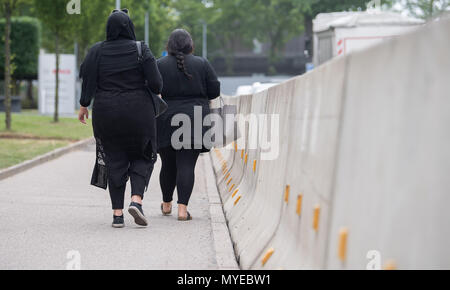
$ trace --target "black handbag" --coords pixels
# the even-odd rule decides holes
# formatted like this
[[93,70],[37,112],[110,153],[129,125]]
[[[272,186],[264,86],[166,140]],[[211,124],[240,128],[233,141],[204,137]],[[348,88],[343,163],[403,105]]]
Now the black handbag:
[[225,147],[231,143],[238,140],[241,136],[238,125],[237,121],[235,119],[237,112],[237,106],[233,105],[225,104],[224,99],[221,95],[219,98],[220,104],[218,108],[210,107],[211,114],[216,114],[220,117],[223,122],[221,127],[212,127],[217,130],[213,130],[214,134],[213,144],[215,148],[221,148]]
[[[147,84],[145,87],[152,100],[154,106],[155,112],[155,117],[157,118],[166,112],[168,108],[168,104],[159,96],[153,93]],[[143,59],[142,42],[138,41],[136,43],[138,54],[138,63],[143,66]]]

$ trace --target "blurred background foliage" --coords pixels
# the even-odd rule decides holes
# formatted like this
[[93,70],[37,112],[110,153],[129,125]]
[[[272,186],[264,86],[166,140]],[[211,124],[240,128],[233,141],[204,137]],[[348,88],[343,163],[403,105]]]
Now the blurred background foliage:
[[[255,40],[269,44],[269,59],[274,62],[279,58],[286,43],[295,36],[304,32],[308,35],[312,35],[312,20],[318,13],[336,11],[365,10],[368,0],[210,0],[122,0],[122,8],[128,8],[135,25],[138,39],[144,40],[145,11],[149,12],[150,46],[155,55],[159,57],[165,49],[168,36],[173,29],[182,27],[190,31],[196,43],[196,54],[202,55],[202,23],[206,22],[208,26],[208,54],[209,58],[222,57],[226,60],[231,59],[236,49],[243,46],[252,47]],[[79,63],[81,62],[90,47],[97,42],[104,40],[106,19],[115,5],[115,0],[81,0],[81,15],[68,15],[64,9],[69,0],[19,0],[20,4],[12,16],[25,16],[38,18],[41,24],[40,38],[33,37],[40,47],[52,53],[55,49],[55,36],[59,37],[60,50],[64,53],[73,53],[76,43]],[[426,19],[448,8],[450,0],[380,0],[385,7],[390,7],[396,3],[401,3],[405,8],[409,8],[412,14]],[[12,39],[12,46],[23,46],[19,40]],[[55,14],[48,13],[48,9],[59,9]],[[28,40],[34,51],[36,42]],[[55,28],[59,28],[60,34],[55,32]],[[12,0],[0,0],[2,2]]]
[[[11,53],[13,61],[13,78],[22,80],[29,79],[35,79],[37,75],[38,61],[38,57],[40,46],[40,23],[36,18],[26,17],[13,17],[12,22],[11,41],[14,45],[11,46]],[[0,19],[0,35],[4,35],[5,25],[5,19]],[[0,65],[0,79],[4,78],[4,65]],[[0,47],[4,48],[4,37],[0,37]],[[4,49],[0,49],[0,59],[4,59]]]

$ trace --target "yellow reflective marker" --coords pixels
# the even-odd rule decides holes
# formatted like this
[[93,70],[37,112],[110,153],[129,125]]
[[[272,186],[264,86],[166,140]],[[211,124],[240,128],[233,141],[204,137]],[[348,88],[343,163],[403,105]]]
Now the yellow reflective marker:
[[241,151],[241,159],[245,158],[244,157],[245,150],[243,148]]
[[234,147],[236,153],[238,150],[238,146],[237,142],[234,142]]
[[257,162],[255,159],[253,162],[253,172],[256,172],[256,168]]
[[229,176],[230,178],[231,173],[230,172],[226,175],[225,180],[228,180]]
[[319,228],[320,211],[320,205],[316,205],[314,208],[314,212],[313,225],[313,229],[317,232]]
[[344,228],[346,227],[340,229],[339,236],[338,255],[339,259],[343,262],[346,260],[347,248],[348,229],[348,228]]
[[297,206],[296,211],[297,215],[299,215],[300,217],[302,209],[303,194],[299,194],[297,200]]
[[229,191],[230,192],[234,189],[235,185],[234,183],[230,188]]
[[287,185],[285,189],[284,201],[287,203],[289,202],[290,189],[290,185]]
[[245,164],[249,163],[248,162],[248,154],[246,154],[245,157]]
[[234,205],[235,207],[240,200],[242,196],[239,196],[234,203]]
[[393,260],[388,260],[383,268],[383,270],[397,270],[397,266],[395,261]]
[[236,189],[234,193],[232,194],[232,198],[234,198],[239,191],[239,189]]
[[274,251],[274,250],[275,249],[272,248],[268,249],[268,250],[264,256],[262,260],[262,266],[264,266],[271,257],[273,255]]
[[233,178],[230,178],[227,183],[227,186],[231,183],[232,179]]

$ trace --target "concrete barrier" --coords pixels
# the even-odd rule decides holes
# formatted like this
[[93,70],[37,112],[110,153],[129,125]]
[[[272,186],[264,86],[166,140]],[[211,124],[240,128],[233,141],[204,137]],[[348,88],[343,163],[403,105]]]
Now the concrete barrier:
[[450,122],[450,60],[447,56],[450,48],[450,20],[442,20],[428,25],[413,33],[386,42],[368,50],[337,59],[309,73],[253,96],[226,98],[226,102],[238,104],[239,112],[245,116],[262,114],[279,116],[280,154],[275,160],[264,160],[261,148],[253,149],[250,143],[255,134],[259,136],[269,129],[266,124],[258,124],[257,129],[249,127],[240,143],[243,148],[216,149],[212,154],[218,184],[236,253],[242,269],[394,269],[450,269],[450,212],[445,208],[450,202],[450,178],[450,131],[447,127]]

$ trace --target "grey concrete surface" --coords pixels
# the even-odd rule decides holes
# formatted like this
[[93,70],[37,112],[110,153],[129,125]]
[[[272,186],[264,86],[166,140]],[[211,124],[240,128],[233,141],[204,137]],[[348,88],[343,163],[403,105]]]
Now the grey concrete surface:
[[[201,157],[197,169],[197,179],[190,207],[194,220],[188,223],[181,223],[176,220],[176,216],[164,217],[160,213],[161,195],[158,178],[160,163],[157,163],[145,201],[144,208],[150,221],[149,228],[140,228],[134,225],[132,218],[126,214],[126,229],[115,229],[111,228],[112,214],[109,197],[106,191],[89,186],[90,176],[95,157],[94,146],[88,146],[81,150],[73,152],[4,180],[0,181],[0,269],[65,269],[74,261],[71,252],[79,253],[80,269],[219,269],[224,266],[233,267],[232,263],[217,262],[223,255],[224,250],[230,258],[228,250],[217,249],[214,241],[206,179],[204,172],[208,163],[203,160],[209,156]],[[126,196],[126,204],[130,199],[130,189],[128,185]],[[223,231],[219,236],[224,236]]]

